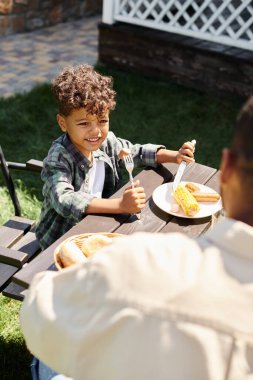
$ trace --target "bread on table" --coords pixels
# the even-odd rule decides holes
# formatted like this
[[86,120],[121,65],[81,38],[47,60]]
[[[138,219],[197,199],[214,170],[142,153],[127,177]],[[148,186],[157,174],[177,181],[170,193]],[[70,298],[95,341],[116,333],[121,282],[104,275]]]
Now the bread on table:
[[86,262],[88,257],[92,255],[98,250],[103,247],[112,243],[113,238],[121,236],[118,234],[109,233],[108,236],[105,234],[94,233],[96,234],[87,234],[87,236],[81,235],[77,235],[63,242],[56,250],[54,254],[55,256],[55,261],[56,265],[59,270],[63,269],[72,265],[78,263]]
[[104,246],[108,245],[112,243],[112,238],[109,237],[105,235],[96,234],[98,235],[92,235],[83,240],[83,242],[81,246],[81,249],[84,255],[87,257],[91,256],[91,255]]
[[66,243],[62,244],[58,254],[58,258],[60,262],[62,267],[67,267],[77,263],[81,263],[86,261],[86,257],[83,254],[83,253],[77,246],[73,241],[67,241]]

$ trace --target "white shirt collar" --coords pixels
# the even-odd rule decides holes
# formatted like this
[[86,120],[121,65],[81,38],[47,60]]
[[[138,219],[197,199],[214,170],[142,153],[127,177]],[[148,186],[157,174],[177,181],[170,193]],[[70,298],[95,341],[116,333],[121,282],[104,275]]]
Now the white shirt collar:
[[217,224],[214,228],[210,230],[204,235],[204,239],[212,242],[223,250],[231,253],[237,256],[241,256],[248,259],[253,260],[252,242],[253,240],[253,227],[252,227],[245,223],[228,218],[224,218],[219,222]]

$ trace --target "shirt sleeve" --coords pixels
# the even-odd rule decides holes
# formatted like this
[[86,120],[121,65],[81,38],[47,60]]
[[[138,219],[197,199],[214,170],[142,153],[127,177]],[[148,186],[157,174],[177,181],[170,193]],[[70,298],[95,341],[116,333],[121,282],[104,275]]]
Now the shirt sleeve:
[[54,208],[57,213],[63,217],[73,219],[77,221],[81,220],[86,209],[94,197],[94,195],[88,193],[81,189],[76,192],[72,184],[72,172],[69,163],[61,157],[57,160],[46,160],[44,163],[44,167],[42,173],[42,180],[44,181],[43,192],[44,197],[50,202],[52,208]]

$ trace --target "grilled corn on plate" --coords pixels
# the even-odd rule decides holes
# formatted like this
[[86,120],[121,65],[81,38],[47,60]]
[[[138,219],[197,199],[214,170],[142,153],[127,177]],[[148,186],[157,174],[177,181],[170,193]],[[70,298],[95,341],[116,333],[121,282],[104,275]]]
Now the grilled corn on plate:
[[174,196],[176,200],[181,207],[184,212],[187,216],[193,216],[196,214],[200,211],[200,207],[197,201],[194,197],[189,191],[183,184],[179,184],[175,191],[174,192]]

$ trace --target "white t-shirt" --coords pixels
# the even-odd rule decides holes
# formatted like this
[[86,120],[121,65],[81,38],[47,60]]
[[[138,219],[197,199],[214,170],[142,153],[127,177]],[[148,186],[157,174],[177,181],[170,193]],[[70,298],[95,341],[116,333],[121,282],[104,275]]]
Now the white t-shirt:
[[93,165],[89,172],[90,179],[89,184],[90,193],[94,195],[95,197],[100,198],[102,197],[102,193],[104,185],[105,175],[105,168],[104,161],[98,160],[93,159]]

